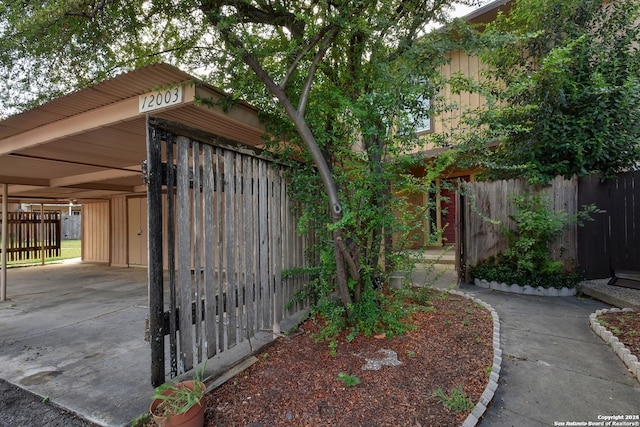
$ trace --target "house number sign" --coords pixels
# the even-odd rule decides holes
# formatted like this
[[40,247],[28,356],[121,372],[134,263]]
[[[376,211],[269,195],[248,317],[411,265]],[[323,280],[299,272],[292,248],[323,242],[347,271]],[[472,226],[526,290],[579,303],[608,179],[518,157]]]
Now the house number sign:
[[139,96],[139,112],[142,113],[159,109],[182,103],[183,99],[183,86],[175,87],[168,89],[156,91]]

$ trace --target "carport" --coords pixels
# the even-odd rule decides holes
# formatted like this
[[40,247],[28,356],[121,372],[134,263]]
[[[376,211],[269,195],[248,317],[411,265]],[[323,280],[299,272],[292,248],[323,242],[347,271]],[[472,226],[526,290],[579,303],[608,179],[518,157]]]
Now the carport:
[[[262,146],[262,129],[254,109],[241,103],[226,111],[214,105],[224,96],[221,92],[174,67],[166,64],[157,64],[121,75],[104,82],[60,98],[0,122],[0,182],[3,212],[14,209],[16,203],[79,203],[83,205],[82,261],[118,266],[146,265],[145,188],[142,181],[141,163],[146,157],[146,118],[148,114],[187,125],[250,146]],[[3,269],[3,289],[10,298],[11,289]]]
[[[2,344],[0,362],[2,378],[34,392],[101,424],[124,425],[147,408],[152,390],[149,380],[150,346],[144,339],[148,307],[146,186],[143,182],[142,161],[146,159],[147,115],[182,124],[246,145],[256,147],[262,146],[262,130],[255,110],[242,102],[225,111],[215,105],[224,94],[168,64],[158,64],[128,73],[53,101],[0,122],[0,182],[3,213],[13,209],[20,203],[78,203],[82,205],[82,262],[7,271],[3,256],[1,284],[5,301],[0,302],[0,325]],[[218,369],[225,366],[225,360],[217,360]]]

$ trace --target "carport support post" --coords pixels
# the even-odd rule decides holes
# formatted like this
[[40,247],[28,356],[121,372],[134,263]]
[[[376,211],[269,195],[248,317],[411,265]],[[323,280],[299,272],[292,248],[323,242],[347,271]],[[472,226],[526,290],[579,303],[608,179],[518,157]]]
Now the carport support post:
[[2,184],[2,219],[1,242],[1,258],[0,265],[1,263],[0,286],[0,302],[6,301],[7,275],[7,248],[8,226],[8,184]]
[[44,203],[41,203],[40,209],[41,217],[40,227],[41,253],[41,265],[45,265],[45,232]]
[[164,317],[163,282],[162,218],[162,174],[161,151],[161,139],[160,130],[149,125],[147,116],[147,205],[148,225],[148,281],[149,303],[149,319],[151,354],[151,382],[154,387],[163,384],[165,380],[164,348],[165,340]]

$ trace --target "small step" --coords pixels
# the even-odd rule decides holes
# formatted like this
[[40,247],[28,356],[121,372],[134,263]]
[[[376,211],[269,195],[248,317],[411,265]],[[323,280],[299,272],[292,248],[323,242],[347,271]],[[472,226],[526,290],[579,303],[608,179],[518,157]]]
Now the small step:
[[613,276],[609,282],[608,285],[623,287],[635,289],[640,289],[640,271],[614,270]]

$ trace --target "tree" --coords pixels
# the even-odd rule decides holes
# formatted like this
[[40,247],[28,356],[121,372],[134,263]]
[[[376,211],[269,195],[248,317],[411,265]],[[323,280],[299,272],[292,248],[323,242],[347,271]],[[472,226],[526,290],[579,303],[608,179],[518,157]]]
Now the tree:
[[487,177],[496,179],[524,177],[535,183],[546,183],[556,175],[570,176],[597,173],[610,177],[621,171],[635,167],[640,159],[640,55],[638,48],[640,37],[640,4],[634,0],[603,2],[599,0],[516,0],[510,12],[499,15],[495,21],[489,24],[480,39],[485,49],[481,51],[482,59],[487,66],[487,79],[479,85],[487,100],[487,108],[466,116],[466,124],[485,130],[470,137],[466,147],[487,170]]
[[[272,150],[295,151],[319,172],[293,177],[305,186],[321,184],[330,214],[327,226],[332,235],[329,246],[334,257],[322,257],[334,273],[343,310],[350,315],[365,295],[375,299],[374,283],[381,270],[381,253],[386,263],[382,270],[392,269],[395,250],[392,236],[414,225],[399,224],[394,213],[402,202],[397,196],[411,160],[409,154],[420,143],[415,132],[415,122],[437,111],[436,102],[426,111],[421,100],[435,97],[441,84],[437,70],[451,44],[444,32],[429,37],[425,36],[428,23],[445,20],[450,0],[323,1],[257,0],[92,1],[60,0],[53,1],[5,2],[0,8],[2,39],[0,46],[0,62],[7,86],[17,82],[30,89],[53,88],[53,94],[106,77],[119,70],[162,60],[189,70],[207,69],[204,78],[232,94],[231,102],[241,97],[260,108],[276,140],[288,142]],[[405,179],[414,188],[428,188],[428,184]],[[307,186],[297,194],[313,194]],[[20,98],[17,106],[29,105]],[[317,205],[317,195],[308,206]]]

